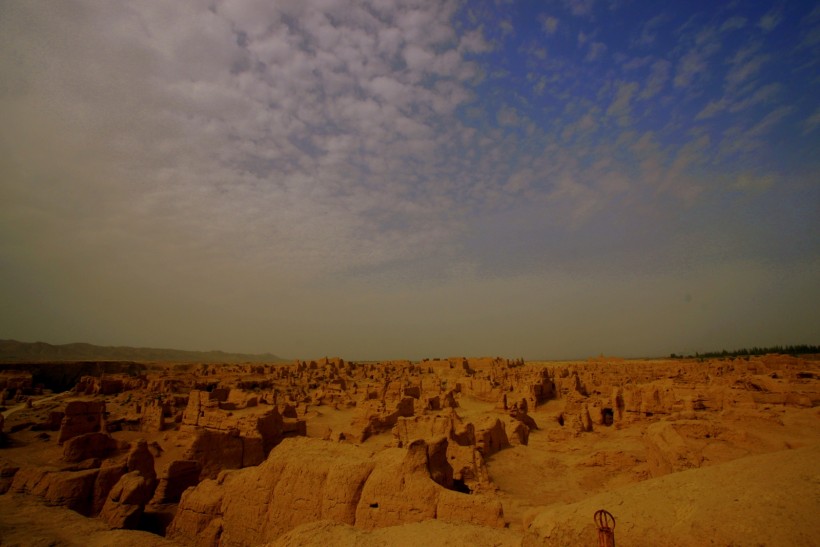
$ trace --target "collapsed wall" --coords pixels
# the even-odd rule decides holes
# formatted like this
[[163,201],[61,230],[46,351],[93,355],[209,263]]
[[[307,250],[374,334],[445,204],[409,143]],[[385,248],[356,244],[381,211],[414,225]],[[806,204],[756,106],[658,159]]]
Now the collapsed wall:
[[280,443],[287,434],[304,434],[304,421],[284,418],[274,406],[256,413],[245,415],[236,415],[220,408],[220,402],[213,392],[199,391],[190,392],[187,406],[183,414],[180,431],[191,435],[193,440],[183,456],[184,460],[198,461],[203,476],[213,478],[223,469],[236,469],[257,465],[264,461],[273,447]]
[[[30,428],[29,441],[61,443],[64,466],[42,472],[23,468],[14,489],[12,468],[0,468],[0,489],[37,494],[51,504],[68,506],[88,515],[99,515],[111,496],[104,520],[119,526],[134,526],[145,506],[182,503],[169,531],[177,540],[202,545],[212,541],[233,545],[268,541],[300,525],[321,519],[366,530],[427,519],[497,525],[504,522],[499,505],[484,494],[497,490],[488,473],[487,458],[513,445],[527,444],[530,432],[539,428],[534,419],[557,419],[566,428],[547,427],[551,443],[604,426],[642,428],[641,474],[657,477],[753,453],[763,442],[745,430],[737,434],[707,417],[745,412],[759,421],[761,408],[779,406],[813,407],[820,403],[817,375],[801,360],[769,359],[700,363],[681,362],[641,363],[617,362],[539,364],[495,358],[357,363],[328,358],[272,367],[254,365],[206,366],[178,371],[149,372],[142,376],[84,376],[57,407],[23,410],[1,425],[11,436]],[[125,439],[134,440],[138,431],[151,435],[160,463],[155,473],[136,473],[122,463]],[[347,411],[314,427],[310,434],[342,442],[289,439],[306,433],[306,420],[319,420],[336,410]],[[162,529],[177,507],[169,508]],[[45,432],[59,430],[52,440]],[[549,402],[548,411],[536,407]],[[84,394],[84,400],[67,401]]]
[[368,529],[438,518],[446,521],[471,523],[497,527],[504,526],[503,512],[499,501],[477,495],[460,494],[444,488],[431,479],[427,443],[415,440],[407,449],[386,449],[373,457],[358,447],[307,438],[293,438],[285,440],[272,451],[264,463],[256,467],[222,472],[216,480],[206,480],[183,494],[176,516],[168,529],[168,538],[187,544],[203,546],[216,544],[217,537],[220,546],[256,545],[271,541],[301,524],[321,520],[329,520]]

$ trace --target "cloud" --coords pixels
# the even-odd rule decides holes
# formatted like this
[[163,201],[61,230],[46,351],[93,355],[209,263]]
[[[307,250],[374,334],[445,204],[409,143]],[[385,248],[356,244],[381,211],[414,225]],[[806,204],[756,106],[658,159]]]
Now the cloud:
[[676,88],[688,87],[698,75],[702,74],[707,68],[707,63],[701,54],[695,51],[691,51],[683,56],[678,63],[674,80],[674,84]]
[[757,137],[761,136],[769,131],[784,118],[793,111],[793,107],[789,106],[780,106],[771,111],[761,120],[747,131],[747,134],[752,137]]
[[607,47],[604,43],[595,41],[595,42],[590,43],[588,51],[584,61],[591,62],[601,59],[607,51]]
[[497,120],[500,125],[507,126],[517,126],[521,123],[521,119],[517,112],[513,107],[505,106],[498,110],[497,115]]
[[[162,239],[172,252],[175,237],[155,238],[162,229],[194,242],[180,256],[201,254],[197,261],[211,260],[206,248],[242,250],[285,276],[308,270],[319,275],[361,264],[378,264],[419,255],[447,243],[457,219],[435,219],[435,210],[449,207],[448,188],[436,184],[408,186],[419,175],[428,180],[446,180],[435,166],[442,166],[460,128],[452,113],[471,96],[465,85],[477,72],[465,55],[487,51],[490,47],[477,28],[456,36],[449,21],[456,9],[453,2],[378,7],[382,20],[363,7],[328,8],[299,3],[220,4],[215,10],[201,9],[194,3],[137,6],[125,11],[87,6],[69,15],[34,1],[11,9],[11,20],[33,19],[41,26],[28,35],[11,23],[2,26],[24,55],[18,69],[7,66],[6,74],[28,82],[28,94],[3,101],[3,112],[35,113],[37,104],[51,104],[51,114],[28,132],[52,132],[52,151],[65,148],[79,130],[85,140],[76,160],[51,152],[54,172],[81,172],[83,156],[93,155],[96,164],[108,157],[117,172],[106,183],[80,178],[70,191],[102,211],[119,212],[120,217],[100,213],[91,216],[113,240],[123,236],[122,249],[156,245]],[[34,195],[29,177],[13,183],[39,207],[58,215],[54,204]],[[61,47],[47,50],[35,44],[41,35],[49,35]],[[143,237],[125,236],[119,226],[130,222]],[[16,131],[29,124],[21,114],[9,120]],[[77,32],[88,25],[103,29],[98,33]],[[23,144],[6,143],[5,155]],[[191,205],[173,213],[175,203]]]
[[758,88],[744,99],[736,101],[729,106],[729,111],[735,113],[759,104],[773,101],[780,93],[782,89],[782,85],[778,83],[771,83]]
[[596,0],[564,0],[564,4],[571,13],[576,16],[584,16],[589,15],[592,11]]
[[542,28],[546,34],[551,35],[555,34],[557,30],[559,21],[556,17],[550,16],[542,16],[540,17]]
[[607,116],[621,118],[625,118],[629,116],[630,112],[630,106],[633,96],[640,86],[635,82],[618,82],[616,89],[616,93],[614,98],[606,112]]
[[631,71],[639,69],[645,67],[653,61],[653,56],[647,56],[632,58],[630,59],[622,54],[616,54],[615,58],[620,62],[624,70]]
[[677,148],[670,166],[662,178],[661,188],[682,200],[686,203],[691,204],[697,199],[704,190],[703,182],[696,179],[690,174],[709,160],[706,154],[711,145],[711,138],[707,135],[701,135],[693,138]]
[[656,41],[660,26],[670,18],[665,14],[662,13],[653,17],[644,23],[638,36],[635,40],[635,43],[640,46],[650,46]]
[[577,136],[581,136],[581,137],[589,135],[596,131],[598,127],[598,123],[593,112],[588,112],[574,123],[566,124],[562,133],[562,139],[567,141]]
[[776,82],[760,85],[757,80],[762,76],[763,68],[773,59],[770,53],[759,53],[764,47],[764,43],[759,40],[753,40],[742,44],[733,55],[727,58],[725,62],[729,67],[724,77],[724,95],[719,99],[713,99],[708,102],[695,117],[697,121],[711,118],[722,112],[737,113],[762,103],[773,101],[782,90],[783,86]]
[[475,29],[467,32],[462,35],[459,42],[459,52],[463,54],[468,53],[476,54],[481,53],[485,53],[493,50],[493,45],[484,38],[483,32],[479,29]]
[[731,66],[725,78],[727,88],[732,89],[738,87],[746,81],[756,75],[761,69],[771,58],[769,54],[756,54],[761,44],[753,44],[738,51],[730,62]]
[[770,32],[779,25],[783,17],[781,8],[775,8],[764,15],[758,20],[757,26],[766,33]]
[[[707,267],[743,253],[758,262],[774,255],[753,247],[766,238],[755,215],[732,208],[734,199],[760,208],[779,204],[796,226],[777,230],[776,238],[814,242],[812,222],[804,192],[795,199],[794,187],[813,188],[811,166],[801,165],[807,181],[793,182],[768,143],[779,126],[816,133],[820,118],[795,82],[808,82],[799,70],[812,57],[797,47],[785,56],[764,35],[720,34],[740,25],[720,17],[683,24],[678,14],[657,12],[648,24],[620,19],[616,10],[597,20],[594,2],[567,2],[555,17],[530,21],[536,36],[552,33],[548,53],[537,40],[501,40],[521,14],[454,0],[337,3],[317,0],[136,3],[125,9],[90,0],[32,1],[4,4],[0,21],[0,112],[5,128],[0,134],[0,303],[9,313],[0,328],[108,341],[268,350],[288,354],[374,352],[377,345],[393,358],[423,338],[427,349],[480,352],[469,340],[481,339],[488,353],[503,352],[494,333],[528,329],[522,315],[539,321],[526,340],[535,349],[547,324],[562,330],[561,317],[584,318],[569,290],[581,295],[584,310],[596,310],[589,286],[605,286],[605,277],[661,268],[683,272],[673,283],[688,283],[693,262]],[[625,24],[640,41],[608,41]],[[783,146],[804,154],[812,139],[802,138]],[[810,257],[812,244],[803,242],[787,251]],[[650,43],[666,46],[662,54],[644,49]],[[585,279],[605,262],[606,275]],[[703,245],[717,250],[702,260]]]
[[711,118],[717,114],[726,110],[728,102],[724,99],[718,100],[712,100],[695,116],[695,120],[698,121]]
[[532,56],[541,61],[545,60],[547,57],[547,50],[543,47],[539,47],[541,46],[541,42],[534,40],[523,46],[522,44],[518,51],[528,56]]
[[747,23],[746,18],[739,16],[733,16],[725,21],[721,26],[719,31],[723,32],[737,30],[745,27]]
[[813,132],[820,126],[820,106],[814,110],[814,111],[803,123],[803,135]]
[[802,50],[815,48],[820,42],[820,6],[814,8],[811,12],[803,17],[800,22],[800,41],[798,48]]
[[515,31],[511,19],[503,19],[498,23],[501,30],[502,37],[506,37],[509,36],[514,35]]
[[782,90],[782,85],[778,83],[770,83],[757,88],[751,87],[747,87],[744,91],[745,95],[741,95],[729,93],[719,100],[710,101],[697,115],[695,119],[700,120],[707,119],[712,117],[719,113],[727,111],[733,113],[737,113],[757,105],[772,102],[778,97]]
[[747,192],[759,193],[767,190],[773,186],[775,182],[775,178],[770,174],[766,174],[762,175],[748,172],[745,172],[738,175],[732,187],[738,191]]
[[668,82],[671,69],[671,64],[667,61],[662,59],[656,61],[652,64],[651,71],[639,96],[642,99],[646,100],[656,96],[662,91]]
[[750,154],[765,147],[767,143],[763,139],[773,128],[795,110],[792,106],[783,105],[777,107],[770,111],[761,119],[752,125],[745,124],[738,124],[727,129],[719,148],[720,154],[726,156],[738,154]]
[[685,88],[690,86],[697,80],[709,79],[708,62],[713,55],[720,49],[721,45],[718,32],[711,26],[702,29],[694,34],[683,34],[680,40],[686,47],[685,52],[678,61],[673,82],[676,88]]
[[800,44],[800,49],[809,49],[814,47],[820,44],[820,26],[812,29],[802,32],[802,38]]

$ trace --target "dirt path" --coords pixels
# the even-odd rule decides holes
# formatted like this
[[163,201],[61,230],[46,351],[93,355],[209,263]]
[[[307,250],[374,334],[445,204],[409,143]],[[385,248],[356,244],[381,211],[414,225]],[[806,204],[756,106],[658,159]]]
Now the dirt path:
[[[1,412],[4,418],[8,418],[12,414],[22,410],[26,410],[26,403],[22,403],[13,407]],[[36,406],[43,403],[60,397],[65,394],[61,393],[60,394],[52,395],[32,402],[32,409]]]

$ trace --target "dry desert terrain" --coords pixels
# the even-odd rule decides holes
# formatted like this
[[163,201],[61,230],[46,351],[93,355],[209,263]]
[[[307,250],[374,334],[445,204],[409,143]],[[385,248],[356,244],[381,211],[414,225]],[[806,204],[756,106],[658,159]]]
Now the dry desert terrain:
[[749,358],[644,360],[598,359],[574,362],[530,362],[501,358],[459,358],[361,363],[332,358],[271,364],[69,363],[3,365],[0,371],[0,495],[0,545],[238,546],[281,545],[598,545],[598,532],[592,514],[603,508],[615,517],[614,535],[618,545],[819,545],[817,527],[820,499],[820,357],[769,355]]

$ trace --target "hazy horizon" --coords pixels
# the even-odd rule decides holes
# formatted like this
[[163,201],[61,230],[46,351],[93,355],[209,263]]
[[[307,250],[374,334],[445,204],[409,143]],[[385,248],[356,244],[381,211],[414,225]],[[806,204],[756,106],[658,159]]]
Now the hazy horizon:
[[287,357],[339,356],[356,360],[492,355],[538,359],[667,355],[747,347],[818,343],[820,312],[820,7],[809,1],[731,4],[580,0],[532,1],[199,1],[113,4],[82,0],[34,1],[0,3],[0,271],[0,337],[28,341],[272,354]]
[[[232,357],[238,355],[246,355],[250,357],[257,357],[269,355],[280,359],[282,363],[298,360],[317,360],[323,358],[341,358],[349,362],[372,362],[408,359],[402,356],[382,357],[378,359],[361,359],[354,356],[334,355],[308,355],[286,356],[276,354],[272,352],[251,353],[226,351],[216,348],[202,349],[140,347],[126,345],[122,346],[106,346],[92,345],[98,349],[108,349],[119,350],[126,349],[210,354],[214,353],[225,354]],[[593,355],[584,355],[557,357],[532,357],[524,360],[528,362],[551,362],[580,361],[604,359],[646,360],[676,358],[694,358],[703,357],[707,354],[725,351],[731,356],[732,352],[775,349],[775,347],[750,346],[742,348],[714,348],[700,352],[689,354],[670,352],[666,354],[644,355],[605,355],[601,353]],[[459,355],[428,355],[424,357],[408,360],[421,362],[427,360],[462,358],[496,358],[519,359],[518,355],[477,355],[461,354]],[[41,340],[33,341],[11,340],[0,338],[0,342],[18,342],[24,344],[46,344],[58,347],[77,345],[85,346],[93,344],[77,341],[64,344],[54,344]],[[116,358],[100,356],[94,356],[89,358],[116,361],[125,359],[140,361],[141,357],[133,356]],[[786,344],[779,347],[788,351],[790,347],[801,346],[813,346],[809,349],[816,349],[817,345],[809,344]],[[59,360],[87,359],[88,357],[63,356]],[[38,353],[39,360],[49,361],[57,357],[42,356]],[[14,357],[18,361],[23,362],[26,358],[20,357]],[[152,357],[151,360],[165,359]],[[4,355],[0,353],[0,359]]]

